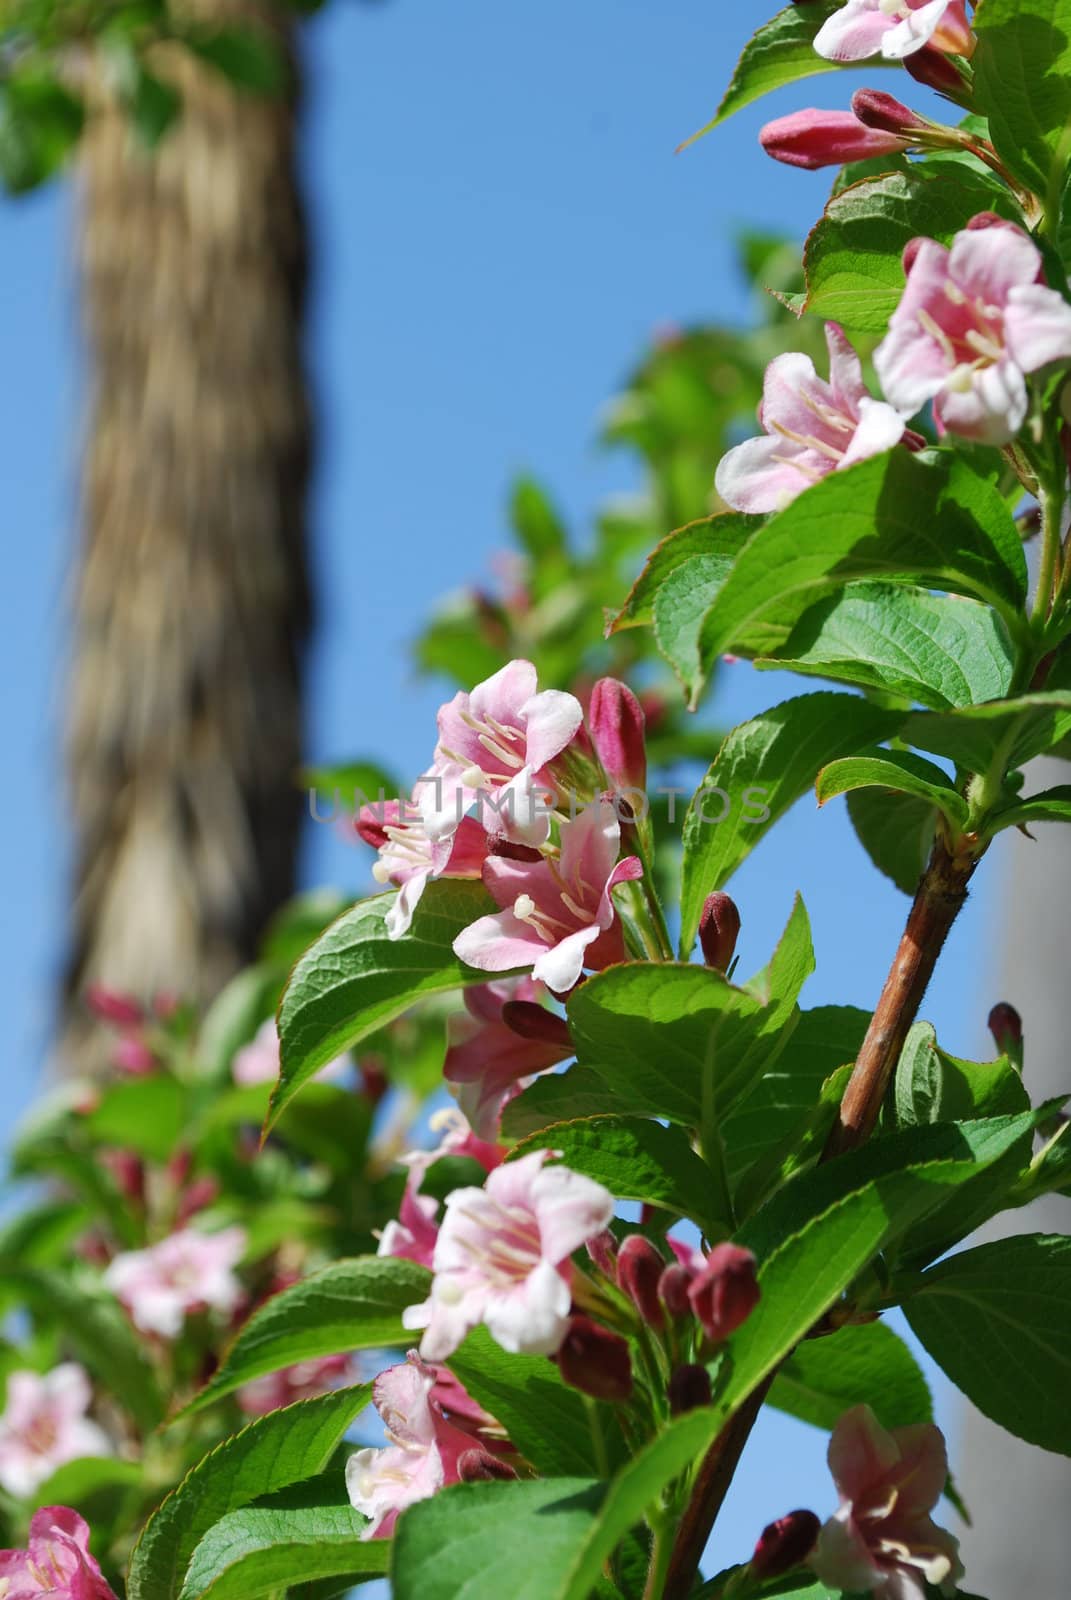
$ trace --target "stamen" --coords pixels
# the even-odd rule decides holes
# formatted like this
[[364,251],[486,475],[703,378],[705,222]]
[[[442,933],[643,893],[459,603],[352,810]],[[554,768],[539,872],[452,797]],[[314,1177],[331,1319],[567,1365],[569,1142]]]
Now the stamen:
[[505,764],[507,768],[511,768],[515,771],[523,767],[524,763],[523,757],[512,751],[506,749],[504,745],[497,741],[489,734],[481,732],[478,737],[481,745]]
[[926,309],[922,307],[917,314],[917,321],[924,331],[937,341],[950,364],[956,362],[956,353],[950,338]]
[[976,330],[972,329],[965,334],[965,341],[970,347],[989,360],[994,362],[1000,359],[1002,351],[992,338]]

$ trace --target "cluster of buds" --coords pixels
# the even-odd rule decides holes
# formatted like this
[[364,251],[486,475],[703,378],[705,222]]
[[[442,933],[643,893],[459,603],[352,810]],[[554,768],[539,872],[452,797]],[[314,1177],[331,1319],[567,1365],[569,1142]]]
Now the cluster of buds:
[[159,1064],[157,1054],[149,1040],[153,1021],[167,1021],[177,1009],[173,996],[161,995],[154,1000],[151,1014],[133,997],[95,983],[87,988],[84,998],[88,1011],[117,1034],[112,1053],[113,1063],[123,1074],[134,1077],[148,1076],[155,1072]]

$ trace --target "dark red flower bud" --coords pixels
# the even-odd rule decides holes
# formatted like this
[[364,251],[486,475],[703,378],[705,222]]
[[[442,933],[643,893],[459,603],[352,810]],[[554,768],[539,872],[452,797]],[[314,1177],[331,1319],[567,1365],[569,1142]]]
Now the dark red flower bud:
[[205,1174],[189,1185],[181,1195],[176,1212],[176,1222],[179,1227],[183,1226],[199,1211],[212,1204],[219,1195],[220,1185],[216,1179]]
[[122,1194],[128,1199],[139,1202],[144,1198],[145,1182],[145,1170],[142,1161],[131,1152],[117,1149],[103,1152],[101,1158],[103,1163],[112,1174]]
[[781,1576],[804,1562],[813,1549],[821,1524],[819,1518],[810,1510],[797,1510],[774,1521],[764,1529],[756,1545],[750,1566],[752,1576],[765,1580]]
[[379,1104],[389,1089],[389,1081],[385,1071],[383,1057],[373,1054],[360,1059],[361,1086],[363,1094],[373,1107]]
[[650,1241],[641,1234],[632,1234],[623,1241],[618,1254],[617,1267],[618,1286],[631,1298],[646,1323],[653,1328],[662,1329],[665,1320],[659,1297],[659,1282],[666,1265],[660,1253]]
[[467,1483],[485,1481],[499,1481],[516,1479],[519,1475],[510,1465],[481,1446],[475,1446],[462,1452],[457,1459],[457,1470],[460,1481]]
[[587,1241],[586,1249],[590,1258],[598,1269],[608,1278],[616,1280],[616,1241],[612,1232],[607,1228]]
[[660,1278],[658,1288],[659,1296],[671,1317],[678,1320],[690,1315],[691,1311],[689,1296],[693,1275],[682,1263],[674,1262],[665,1268]]
[[712,1389],[710,1377],[705,1367],[697,1364],[687,1364],[679,1367],[672,1373],[667,1391],[671,1415],[676,1416],[709,1404],[712,1398]]
[[131,997],[98,984],[91,984],[86,989],[84,998],[88,1009],[99,1019],[119,1027],[129,1027],[139,1025],[144,1019],[144,1011],[140,1004]]
[[563,1380],[571,1386],[597,1399],[618,1402],[627,1400],[632,1394],[631,1358],[627,1341],[584,1315],[574,1315],[556,1357]]
[[857,119],[867,127],[910,138],[911,134],[932,128],[934,125],[886,92],[864,88],[856,91],[852,96],[851,108]]
[[970,92],[969,80],[956,62],[947,54],[930,46],[926,46],[902,59],[902,64],[910,75],[917,81],[958,103],[964,103]]
[[999,1051],[1014,1060],[1020,1059],[1023,1035],[1022,1020],[1017,1010],[1005,1001],[992,1007],[988,1017],[988,1026]]
[[714,892],[707,896],[701,915],[699,927],[699,938],[706,965],[722,972],[726,971],[732,961],[741,925],[739,910],[730,896],[722,892]]
[[616,679],[608,677],[597,681],[592,690],[588,710],[588,722],[594,747],[605,772],[612,783],[622,789],[645,790],[647,770],[645,743],[645,716],[639,701],[631,689]]
[[720,1342],[728,1338],[745,1322],[761,1296],[756,1276],[756,1259],[750,1251],[727,1242],[718,1245],[711,1252],[689,1288],[688,1295],[692,1309],[710,1340]]
[[522,1038],[548,1043],[571,1052],[573,1047],[569,1027],[565,1019],[536,1002],[520,1000],[508,1000],[503,1004],[501,1012],[502,1019],[511,1030]]

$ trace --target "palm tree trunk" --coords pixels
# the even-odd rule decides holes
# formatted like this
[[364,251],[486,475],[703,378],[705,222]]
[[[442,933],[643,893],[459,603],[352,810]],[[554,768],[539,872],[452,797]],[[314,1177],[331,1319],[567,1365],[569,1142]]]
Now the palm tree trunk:
[[[67,747],[75,842],[75,887],[63,1063],[82,1069],[100,1057],[77,996],[89,981],[147,998],[162,990],[203,1002],[250,956],[266,919],[292,889],[301,802],[296,780],[301,750],[300,668],[309,615],[304,504],[310,457],[310,420],[301,349],[306,239],[295,165],[296,79],[287,97],[265,98],[237,91],[215,71],[176,51],[165,72],[182,93],[183,114],[153,155],[139,147],[124,115],[106,107],[93,119],[84,145],[79,256],[91,384]],[[201,20],[259,18],[251,0],[201,0]],[[273,20],[289,55],[289,27]]]

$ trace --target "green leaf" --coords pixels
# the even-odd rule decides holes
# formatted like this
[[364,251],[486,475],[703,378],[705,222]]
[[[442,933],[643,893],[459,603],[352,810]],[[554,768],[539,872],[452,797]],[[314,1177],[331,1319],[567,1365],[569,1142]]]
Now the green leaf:
[[940,710],[1004,697],[1010,687],[1014,662],[1013,651],[1004,626],[988,607],[961,597],[948,597],[897,585],[858,582],[805,611],[785,644],[771,656],[755,662],[759,668],[780,668],[880,690]]
[[143,1469],[141,1463],[112,1457],[83,1457],[66,1462],[53,1472],[32,1494],[33,1509],[61,1505],[77,1508],[92,1525],[112,1518],[131,1490],[137,1491],[143,1486]]
[[1071,730],[1071,691],[1040,692],[954,711],[913,713],[902,726],[903,737],[922,749],[954,761],[960,767],[971,772],[986,773],[998,760],[1003,772],[1017,768],[1063,739]]
[[903,715],[885,710],[855,696],[821,692],[787,701],[734,728],[725,739],[684,819],[680,951],[686,957],[693,947],[705,898],[724,884],[768,830],[789,807],[812,787],[818,772],[826,763],[895,734]]
[[1030,1109],[1030,1100],[1017,1070],[1004,1055],[991,1062],[964,1062],[939,1049],[932,1024],[918,1021],[909,1032],[896,1068],[893,1097],[897,1126],[902,1127],[1021,1113]]
[[281,1072],[269,1119],[269,1127],[299,1088],[321,1067],[401,1013],[422,997],[484,980],[485,975],[465,966],[453,953],[452,941],[463,928],[494,907],[481,883],[444,880],[427,884],[408,934],[392,941],[383,922],[394,895],[379,896],[359,903],[330,927],[295,967],[280,1004]]
[[655,601],[661,588],[672,575],[693,558],[698,557],[709,564],[705,571],[723,576],[739,550],[764,519],[735,512],[727,512],[691,523],[667,535],[649,555],[643,570],[633,585],[623,606],[610,625],[610,633],[654,622]]
[[[824,21],[841,6],[842,0],[813,0],[808,4],[787,6],[759,29],[745,47],[728,88],[713,119],[684,143],[689,144],[702,137],[734,113],[771,91],[806,77],[834,70],[843,64],[829,61],[817,54],[813,41]],[[879,56],[867,65],[884,66],[890,65]]]
[[228,982],[208,1008],[197,1038],[196,1057],[199,1074],[215,1083],[232,1084],[231,1067],[237,1050],[251,1040],[260,1024],[275,1012],[287,975],[273,963],[263,964],[258,963],[243,969]]
[[97,1143],[114,1145],[159,1163],[166,1162],[179,1139],[184,1137],[187,1128],[189,1095],[185,1087],[169,1075],[158,1073],[153,1076],[114,1083],[104,1089],[98,1102],[86,1118],[86,1128]]
[[1071,1237],[1032,1234],[1004,1240],[961,1253],[922,1274],[903,1308],[914,1332],[949,1377],[981,1411],[1014,1434],[1045,1449],[1071,1455],[1071,1422],[1065,1402],[1071,1383],[1071,1345],[1066,1337],[1071,1318]]
[[510,502],[510,521],[520,543],[531,560],[539,566],[548,563],[557,563],[568,556],[568,536],[561,518],[541,485],[529,476],[521,476],[513,483]]
[[134,1550],[127,1579],[127,1600],[174,1600],[196,1545],[220,1519],[260,1497],[323,1472],[349,1427],[370,1400],[371,1385],[362,1385],[303,1401],[255,1419],[238,1434],[225,1440],[197,1464],[150,1518]]
[[887,792],[911,795],[940,810],[954,828],[962,830],[967,823],[968,809],[966,803],[941,768],[909,752],[891,750],[864,753],[829,763],[817,774],[816,793],[820,807],[833,797],[862,788],[877,788]]
[[359,760],[331,766],[320,766],[303,769],[302,786],[313,791],[314,819],[325,823],[337,820],[339,808],[352,814],[360,805],[401,798],[402,790],[397,778],[377,763]]
[[903,893],[913,896],[931,851],[936,829],[937,811],[933,806],[910,795],[881,793],[871,790],[856,790],[847,796],[847,810],[856,834],[875,867],[891,880]]
[[184,26],[179,34],[186,47],[217,70],[236,87],[262,94],[273,95],[281,93],[287,82],[287,66],[280,44],[264,30],[245,27],[215,28],[208,30]]
[[707,615],[702,641],[705,660],[735,648],[736,642],[763,614],[783,605],[788,594],[815,601],[852,580],[882,577],[973,596],[998,609],[1011,629],[1021,631],[1027,573],[1021,543],[1010,513],[995,487],[948,451],[913,454],[899,449],[831,474],[807,490],[751,537]]
[[556,1364],[506,1352],[480,1327],[471,1332],[447,1364],[473,1397],[500,1422],[523,1457],[542,1475],[602,1475],[605,1460],[617,1467],[628,1455],[612,1406],[594,1403],[562,1380]]
[[84,1281],[68,1268],[52,1271],[24,1267],[20,1263],[5,1261],[0,1262],[0,1291],[9,1291],[39,1319],[57,1325],[79,1358],[109,1392],[116,1396],[144,1432],[152,1430],[160,1420],[164,1406],[151,1365],[143,1352],[143,1345],[116,1300],[95,1282]]
[[1071,786],[1061,785],[1038,793],[1000,811],[989,820],[992,831],[999,831],[1013,826],[1026,827],[1043,822],[1071,822]]
[[135,57],[131,57],[130,64],[120,81],[121,99],[137,135],[147,150],[154,150],[174,124],[182,110],[182,97],[175,88],[150,71]]
[[989,119],[990,137],[1009,168],[1042,198],[1059,189],[1071,147],[1067,132],[1071,123],[1071,0],[986,0],[974,22],[979,42],[973,59],[976,108]]
[[425,1299],[430,1281],[427,1270],[401,1258],[372,1256],[337,1261],[268,1299],[242,1326],[210,1381],[178,1415],[183,1416],[200,1410],[254,1378],[303,1360],[360,1349],[402,1345],[410,1339],[400,1323],[404,1308]]
[[394,1600],[529,1600],[557,1600],[568,1592],[568,1578],[605,1492],[603,1485],[581,1477],[559,1477],[529,1481],[459,1484],[411,1507],[400,1521],[393,1545],[391,1575]]
[[[251,1506],[229,1513],[209,1529],[194,1551],[179,1600],[272,1600],[295,1585],[337,1576],[347,1577],[350,1585],[384,1575],[390,1558],[390,1540],[359,1540],[367,1520],[349,1504],[342,1481],[336,1477],[315,1481],[315,1503]],[[302,1497],[312,1502],[312,1493]]]
[[962,165],[938,172],[919,164],[905,172],[893,172],[853,185],[834,196],[806,242],[804,257],[807,290],[801,309],[865,332],[884,333],[906,284],[901,257],[909,240],[922,234],[946,243],[980,211],[993,211],[1022,225],[1023,213],[1007,188],[990,175],[981,175]]
[[606,1186],[619,1199],[641,1201],[693,1219],[707,1232],[718,1219],[712,1205],[713,1175],[704,1161],[695,1153],[687,1136],[679,1127],[641,1118],[604,1115],[560,1123],[515,1147],[507,1159],[515,1159],[537,1148],[553,1147],[568,1167]]
[[572,994],[566,1006],[579,1062],[602,1077],[623,1111],[640,1112],[693,1126],[724,1118],[761,1075],[786,1042],[800,988],[814,966],[806,912],[799,898],[768,971],[741,989],[710,968],[682,963],[627,963],[594,975]]
[[802,1342],[779,1370],[768,1400],[772,1405],[812,1425],[831,1431],[843,1412],[861,1403],[869,1403],[883,1426],[891,1428],[932,1420],[932,1399],[924,1376],[908,1346],[884,1323],[845,1326],[833,1334]]
[[0,82],[0,180],[12,193],[20,193],[35,187],[62,166],[79,140],[84,125],[85,111],[82,102],[47,70],[36,66],[13,72]]

